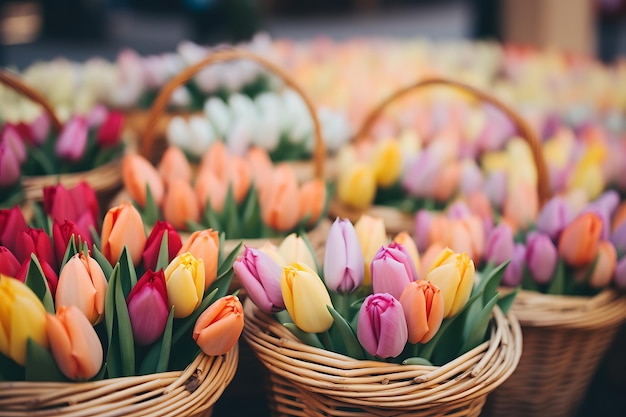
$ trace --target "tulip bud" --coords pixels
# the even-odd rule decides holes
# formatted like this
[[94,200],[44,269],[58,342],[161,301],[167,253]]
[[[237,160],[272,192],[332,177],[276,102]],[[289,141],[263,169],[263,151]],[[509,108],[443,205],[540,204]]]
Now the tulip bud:
[[108,282],[99,264],[92,258],[80,252],[69,259],[61,271],[55,297],[55,304],[57,307],[74,305],[78,307],[92,324],[96,324],[102,320],[104,316],[105,298]]
[[267,255],[275,262],[282,267],[288,265],[286,261],[282,257],[278,251],[278,247],[269,241],[265,241],[258,249]]
[[417,280],[419,277],[419,272],[421,269],[421,265],[420,256],[416,246],[415,241],[409,234],[408,232],[404,231],[399,233],[394,237],[393,241],[401,245],[407,253],[408,253],[417,273],[416,278]]
[[473,286],[475,270],[473,261],[464,253],[460,254],[452,253],[449,249],[444,251],[431,267],[425,279],[433,283],[440,288],[444,298],[444,318],[452,317],[461,310],[469,298]]
[[385,245],[388,241],[384,223],[382,219],[364,215],[362,215],[356,223],[355,226],[355,230],[362,250],[364,262],[364,274],[363,285],[367,286],[371,285],[371,276],[370,265],[381,246]]
[[368,296],[363,303],[359,312],[357,330],[357,337],[360,343],[367,352],[374,356],[381,358],[395,357],[401,354],[405,346],[408,339],[408,330],[404,312],[401,303],[389,294],[385,293],[376,293]]
[[162,205],[162,211],[164,219],[170,223],[175,228],[179,230],[183,230],[187,229],[187,221],[198,222],[200,218],[200,210],[196,195],[190,183],[184,181],[179,179],[172,179],[166,191]]
[[355,229],[350,220],[337,218],[333,223],[329,231],[326,243],[324,262],[324,280],[328,288],[332,291],[343,294],[353,292],[361,285],[364,275],[364,264],[363,255]]
[[553,242],[547,235],[540,233],[531,233],[527,239],[526,246],[525,261],[531,275],[537,283],[541,285],[548,284],[552,278],[554,272],[558,261],[558,255],[557,250]]
[[46,321],[47,333],[50,343],[50,347],[54,358],[62,373],[71,380],[84,381],[93,378],[101,369],[103,361],[103,349],[97,333],[80,309],[75,306],[59,306],[56,315],[46,314]]
[[327,290],[317,273],[306,265],[298,262],[290,265],[283,268],[280,284],[285,306],[291,317],[295,325],[305,332],[314,333],[318,333],[323,332],[329,329],[333,323],[333,318],[328,310],[327,306],[333,306]]
[[[52,297],[54,298],[56,294],[56,290],[58,285],[58,276],[56,272],[45,260],[38,258],[39,263],[41,267],[44,277],[45,278]],[[32,260],[29,256],[22,264],[15,277],[18,280],[25,283],[29,269],[31,265]]]
[[60,158],[75,162],[80,161],[84,154],[87,146],[88,134],[88,127],[86,119],[82,117],[74,117],[65,125],[58,138],[55,144],[55,149],[56,153]]
[[160,249],[164,234],[167,233],[168,239],[168,264],[178,253],[182,246],[182,242],[180,237],[176,230],[169,223],[159,220],[158,219],[146,241],[145,247],[142,255],[144,268],[146,270],[150,270],[155,271],[156,265],[158,260]]
[[280,280],[282,272],[281,266],[273,260],[265,253],[258,249],[250,248],[246,246],[242,256],[237,257],[233,265],[234,272],[240,280],[245,289],[248,296],[260,309],[266,313],[271,314],[285,309],[285,305],[283,299],[280,284]]
[[0,274],[0,323],[0,353],[12,359],[20,365],[25,366],[27,341],[31,339],[46,349],[48,346],[48,337],[46,331],[46,312],[42,303],[32,290],[23,283],[13,278]]
[[376,192],[376,184],[374,171],[370,166],[362,163],[356,163],[352,166],[341,169],[337,181],[337,194],[339,199],[345,204],[358,209],[364,209],[368,207],[373,203]]
[[206,117],[200,116],[192,116],[188,119],[187,126],[188,124],[189,144],[186,151],[197,157],[202,157],[211,144],[217,139],[215,130],[212,124]]
[[146,239],[143,222],[141,216],[135,207],[130,203],[122,203],[121,205],[111,208],[106,214],[103,222],[101,239],[102,253],[113,266],[117,262],[122,252],[124,247],[126,247],[135,267],[141,261],[146,242]]
[[174,180],[181,180],[187,183],[191,183],[192,175],[192,171],[191,166],[187,158],[180,148],[173,146],[169,146],[164,152],[158,167],[159,174],[166,184],[170,184]]
[[205,271],[203,259],[196,259],[191,253],[184,253],[173,259],[165,270],[165,275],[168,298],[168,310],[174,305],[174,318],[183,318],[189,316],[200,305],[203,296],[205,280]]
[[186,253],[190,253],[196,259],[202,260],[204,265],[204,290],[208,289],[211,284],[216,280],[219,254],[219,233],[210,228],[192,233],[182,246],[178,252],[179,255]]
[[562,231],[558,245],[558,251],[560,256],[570,265],[576,267],[581,267],[589,264],[594,260],[598,252],[599,242],[603,224],[602,219],[595,213],[590,212],[581,214],[577,217]]
[[430,244],[429,236],[430,234],[430,229],[433,219],[433,214],[427,210],[423,209],[418,210],[415,216],[415,237],[417,245],[418,251],[425,251]]
[[388,187],[394,184],[398,179],[401,173],[402,165],[402,151],[399,142],[393,139],[389,139],[381,141],[376,144],[371,165],[374,170],[375,180],[377,185],[383,187]]
[[564,197],[556,196],[549,200],[543,207],[539,213],[537,218],[536,225],[538,231],[545,233],[553,239],[557,239],[563,229],[573,220],[574,216],[573,210]]
[[16,128],[10,124],[6,124],[2,130],[0,134],[0,148],[8,149],[13,156],[17,161],[18,166],[22,164],[26,160],[27,156],[26,148],[24,142]]
[[0,143],[0,188],[13,186],[18,183],[21,176],[21,172],[20,163],[16,156],[13,152],[6,144]]
[[292,233],[283,239],[278,248],[278,252],[286,265],[298,262],[306,264],[309,268],[313,269],[316,268],[315,254],[313,254],[302,237]]
[[589,284],[592,288],[601,289],[608,286],[615,273],[617,262],[617,252],[613,244],[608,241],[600,241],[598,250],[597,261],[589,279]]
[[513,255],[515,243],[514,242],[513,233],[510,227],[505,222],[503,224],[496,226],[491,232],[488,238],[485,253],[485,259],[490,262],[496,265],[499,265],[511,259]]
[[16,248],[16,257],[19,262],[22,263],[27,260],[30,260],[31,253],[34,253],[41,260],[43,260],[52,266],[55,271],[58,267],[57,258],[49,235],[42,229],[29,228],[25,231],[21,231],[18,236],[18,240],[23,244]]
[[201,349],[206,355],[213,356],[225,354],[232,349],[237,342],[243,330],[244,322],[243,308],[239,300],[236,296],[230,295],[219,299],[208,307],[198,318],[193,329],[193,338]]
[[114,146],[120,143],[124,124],[124,115],[118,111],[109,111],[106,116],[103,122],[98,129],[96,137],[96,143],[102,147],[107,147]]
[[58,262],[59,265],[64,258],[65,253],[71,238],[73,237],[76,248],[81,248],[82,243],[86,242],[90,250],[92,245],[91,235],[84,232],[72,221],[66,219],[63,223],[53,222],[52,237]]
[[503,217],[513,226],[516,231],[519,228],[526,229],[535,221],[539,209],[538,196],[536,187],[530,183],[525,181],[517,184],[515,188],[508,191],[504,202]]
[[416,156],[413,161],[409,162],[406,171],[403,176],[402,183],[403,188],[413,197],[424,198],[432,198],[434,194],[435,184],[442,170],[441,168],[442,164],[435,156],[431,150],[425,149]]
[[299,191],[300,210],[299,215],[299,219],[300,221],[308,217],[307,225],[310,226],[316,223],[320,218],[326,204],[326,183],[321,179],[317,178],[303,184]]
[[408,252],[400,245],[395,242],[393,242],[386,246],[381,247],[370,264],[372,283],[374,293],[388,293],[398,300],[402,292],[407,285],[417,279],[417,272]]
[[7,275],[5,276],[16,278],[18,272],[20,268],[20,263],[18,259],[4,246],[0,246],[0,274]]
[[163,182],[156,168],[146,159],[139,155],[130,153],[124,156],[122,167],[122,176],[125,189],[130,195],[133,200],[137,202],[140,207],[145,208],[147,196],[147,188],[149,188],[154,201],[157,206],[161,205],[165,191]]
[[41,145],[45,142],[47,138],[50,131],[50,121],[48,117],[45,113],[40,113],[38,117],[31,123],[30,129],[32,133],[33,139],[36,144]]
[[506,198],[507,180],[506,174],[503,170],[498,170],[490,173],[487,178],[485,184],[485,192],[487,196],[493,205],[497,208],[501,208],[504,206],[505,198]]
[[526,266],[526,247],[520,243],[516,243],[513,254],[510,262],[504,272],[502,279],[502,285],[510,287],[514,287],[520,285],[522,282],[524,270]]
[[167,322],[169,313],[168,304],[168,298],[165,277],[162,269],[156,272],[148,270],[137,282],[128,295],[126,299],[134,339],[138,344],[143,346],[148,345],[156,341],[164,332]]
[[298,199],[298,185],[294,170],[288,164],[281,164],[276,167],[270,181],[265,187],[263,199],[260,202],[262,218],[265,224],[278,231],[287,231],[291,230],[297,225],[299,218],[300,203]]
[[418,343],[426,343],[432,339],[439,329],[443,319],[444,307],[444,303],[443,296],[439,288],[431,282],[423,280],[411,282],[403,291],[399,300],[404,312],[408,330],[408,341],[413,344]]

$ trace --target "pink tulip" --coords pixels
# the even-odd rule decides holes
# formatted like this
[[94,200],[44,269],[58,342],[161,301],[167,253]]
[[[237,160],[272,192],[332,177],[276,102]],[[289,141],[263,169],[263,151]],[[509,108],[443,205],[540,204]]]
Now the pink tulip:
[[353,225],[349,220],[336,218],[329,231],[326,243],[324,262],[324,279],[327,286],[330,290],[340,293],[351,293],[361,286],[364,275],[364,264],[363,255],[356,232]]
[[13,186],[13,185],[17,184],[21,176],[21,169],[19,160],[11,148],[5,143],[0,143],[0,188]]
[[102,147],[106,147],[115,146],[121,142],[122,132],[124,125],[124,115],[118,111],[110,111],[98,129],[96,139],[97,144]]
[[548,235],[537,232],[533,232],[527,237],[526,248],[525,261],[529,271],[535,282],[541,285],[548,284],[551,280],[557,264],[558,258],[557,250],[553,242]]
[[246,290],[247,294],[255,304],[264,312],[271,314],[285,309],[285,306],[281,290],[280,281],[282,273],[282,268],[266,254],[259,249],[251,248],[246,246],[242,255],[238,257],[233,264],[233,268],[237,276]]
[[50,121],[48,117],[45,113],[40,113],[38,117],[31,123],[30,128],[32,134],[33,140],[36,145],[42,145],[47,139],[50,132]]
[[360,343],[367,352],[374,356],[381,358],[395,357],[401,354],[408,340],[408,330],[404,312],[402,306],[399,301],[389,294],[385,293],[376,293],[368,296],[364,301],[359,312],[357,328],[357,337]]
[[564,197],[557,196],[550,199],[543,207],[539,213],[537,218],[536,225],[538,231],[545,233],[553,239],[557,239],[561,232],[574,218],[574,213],[572,207]]
[[485,253],[485,260],[494,264],[499,265],[506,261],[512,259],[514,251],[515,244],[512,230],[507,224],[503,223],[503,224],[496,226],[491,232],[488,238]]
[[27,156],[26,148],[23,140],[17,131],[12,125],[8,124],[2,129],[2,133],[0,135],[0,145],[3,145],[9,148],[14,156],[18,162],[18,164],[22,164],[26,160]]
[[169,314],[167,292],[165,278],[163,270],[156,272],[148,270],[137,282],[128,295],[126,299],[133,335],[135,340],[138,344],[143,346],[148,345],[156,341],[164,332]]
[[88,127],[86,119],[84,117],[76,116],[69,121],[64,127],[56,141],[55,148],[56,153],[60,158],[75,162],[80,161],[84,154],[86,149],[88,137]]
[[525,261],[526,247],[522,244],[515,244],[515,249],[513,253],[513,256],[503,275],[502,282],[504,286],[514,287],[520,285],[522,281],[525,265]]
[[74,221],[85,234],[89,233],[92,226],[98,233],[99,229],[97,221],[100,219],[100,210],[98,200],[95,191],[88,183],[82,181],[73,188],[68,189],[60,183],[54,186],[50,186],[44,187],[44,211],[55,221],[61,223],[68,220]]
[[417,279],[417,272],[410,255],[403,246],[392,241],[388,246],[381,247],[370,264],[373,290],[374,293],[388,293],[398,300],[402,292],[407,285]]

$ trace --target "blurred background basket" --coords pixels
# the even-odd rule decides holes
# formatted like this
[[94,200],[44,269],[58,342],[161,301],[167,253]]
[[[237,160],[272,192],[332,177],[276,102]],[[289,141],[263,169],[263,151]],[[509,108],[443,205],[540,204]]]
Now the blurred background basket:
[[518,323],[514,316],[505,317],[498,307],[494,309],[489,340],[442,367],[394,364],[382,362],[359,360],[303,344],[291,332],[272,317],[260,311],[251,301],[247,299],[244,308],[246,318],[244,336],[257,356],[269,371],[268,394],[272,416],[398,416],[402,415],[421,416],[476,416],[480,414],[488,394],[505,381],[515,369],[522,353],[522,334]]
[[80,383],[76,382],[61,383],[45,382],[0,382],[0,415],[7,417],[46,416],[75,417],[98,416],[155,417],[210,417],[214,405],[233,378],[238,364],[238,347],[236,344],[227,354],[218,356],[208,356],[201,353],[182,371],[177,371]]

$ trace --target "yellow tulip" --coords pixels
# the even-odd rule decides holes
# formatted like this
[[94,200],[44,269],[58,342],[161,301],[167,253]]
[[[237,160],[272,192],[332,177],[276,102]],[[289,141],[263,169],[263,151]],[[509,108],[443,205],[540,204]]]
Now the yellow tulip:
[[348,205],[357,209],[364,209],[370,206],[374,200],[376,189],[376,177],[373,169],[368,165],[361,163],[357,163],[349,167],[341,170],[337,180],[337,193],[340,201]]
[[333,325],[333,319],[326,306],[333,306],[328,292],[323,282],[316,272],[303,263],[297,262],[283,268],[283,272],[281,276],[281,290],[287,311],[288,311],[295,325],[305,332],[318,333],[328,330]]
[[282,267],[287,265],[288,263],[283,259],[282,255],[278,252],[278,247],[269,241],[265,241],[258,249],[263,252],[271,258],[275,262]]
[[428,273],[425,279],[439,287],[443,295],[444,301],[444,318],[453,316],[461,310],[468,300],[473,286],[474,281],[475,269],[473,261],[465,253],[457,254],[450,254],[447,248],[435,262]]
[[421,271],[421,265],[419,253],[417,249],[415,241],[408,232],[404,231],[398,234],[394,237],[393,241],[402,245],[408,252],[414,264],[416,271]]
[[527,142],[519,138],[514,138],[508,142],[506,149],[509,161],[515,161],[508,165],[508,189],[513,190],[521,184],[530,184],[535,188],[539,177],[538,176],[531,149]]
[[314,255],[309,248],[302,237],[298,236],[294,233],[292,233],[283,240],[278,248],[278,252],[283,260],[285,265],[287,265],[299,262],[303,263],[312,269],[316,268],[316,263],[314,257]]
[[201,302],[203,297],[205,281],[205,270],[203,260],[194,258],[195,257],[187,252],[178,256],[169,264],[165,270],[165,275],[168,298],[168,308],[174,307],[174,318],[183,318],[189,316],[198,306]]
[[383,187],[388,187],[394,184],[398,179],[401,173],[402,167],[402,150],[398,141],[394,139],[386,139],[377,143],[373,154],[371,166],[373,167],[376,184]]
[[0,353],[4,354],[23,367],[26,363],[26,350],[27,340],[31,339],[46,349],[49,344],[46,328],[46,312],[44,306],[35,294],[24,284],[16,279],[0,274]]
[[363,214],[355,224],[355,228],[360,245],[363,253],[365,270],[363,285],[367,286],[371,285],[371,279],[370,264],[380,247],[388,243],[388,240],[384,223],[382,219],[373,217]]
[[602,165],[590,162],[582,162],[576,165],[568,183],[568,188],[571,190],[579,189],[584,191],[588,199],[589,200],[593,200],[599,196],[604,189],[604,184],[605,182]]

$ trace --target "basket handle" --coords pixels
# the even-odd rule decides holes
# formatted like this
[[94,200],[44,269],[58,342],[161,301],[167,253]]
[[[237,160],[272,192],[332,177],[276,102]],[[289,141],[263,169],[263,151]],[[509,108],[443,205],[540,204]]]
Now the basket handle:
[[170,80],[163,86],[150,109],[139,153],[144,156],[148,155],[155,139],[156,123],[163,113],[173,92],[180,86],[187,82],[202,69],[207,66],[215,63],[243,59],[247,59],[257,62],[281,78],[285,83],[299,94],[304,102],[310,114],[314,126],[315,148],[313,153],[315,178],[323,178],[324,160],[326,153],[321,127],[315,108],[311,100],[305,92],[287,72],[266,58],[246,50],[233,48],[226,48],[212,53],[200,61],[186,68]]
[[366,134],[370,129],[378,117],[389,104],[409,93],[422,88],[435,85],[448,86],[471,94],[478,98],[495,106],[507,116],[515,125],[518,132],[531,148],[532,155],[536,166],[538,178],[537,184],[537,188],[540,206],[544,204],[550,197],[550,186],[549,175],[547,165],[541,149],[540,142],[535,132],[530,126],[517,112],[500,100],[493,96],[472,86],[457,81],[435,77],[422,80],[396,91],[376,106],[368,115],[353,139],[355,143],[366,139]]
[[60,132],[63,126],[49,102],[44,97],[44,96],[24,83],[21,79],[4,69],[0,69],[0,82],[10,88],[28,98],[42,107],[47,114],[52,124],[57,131]]

